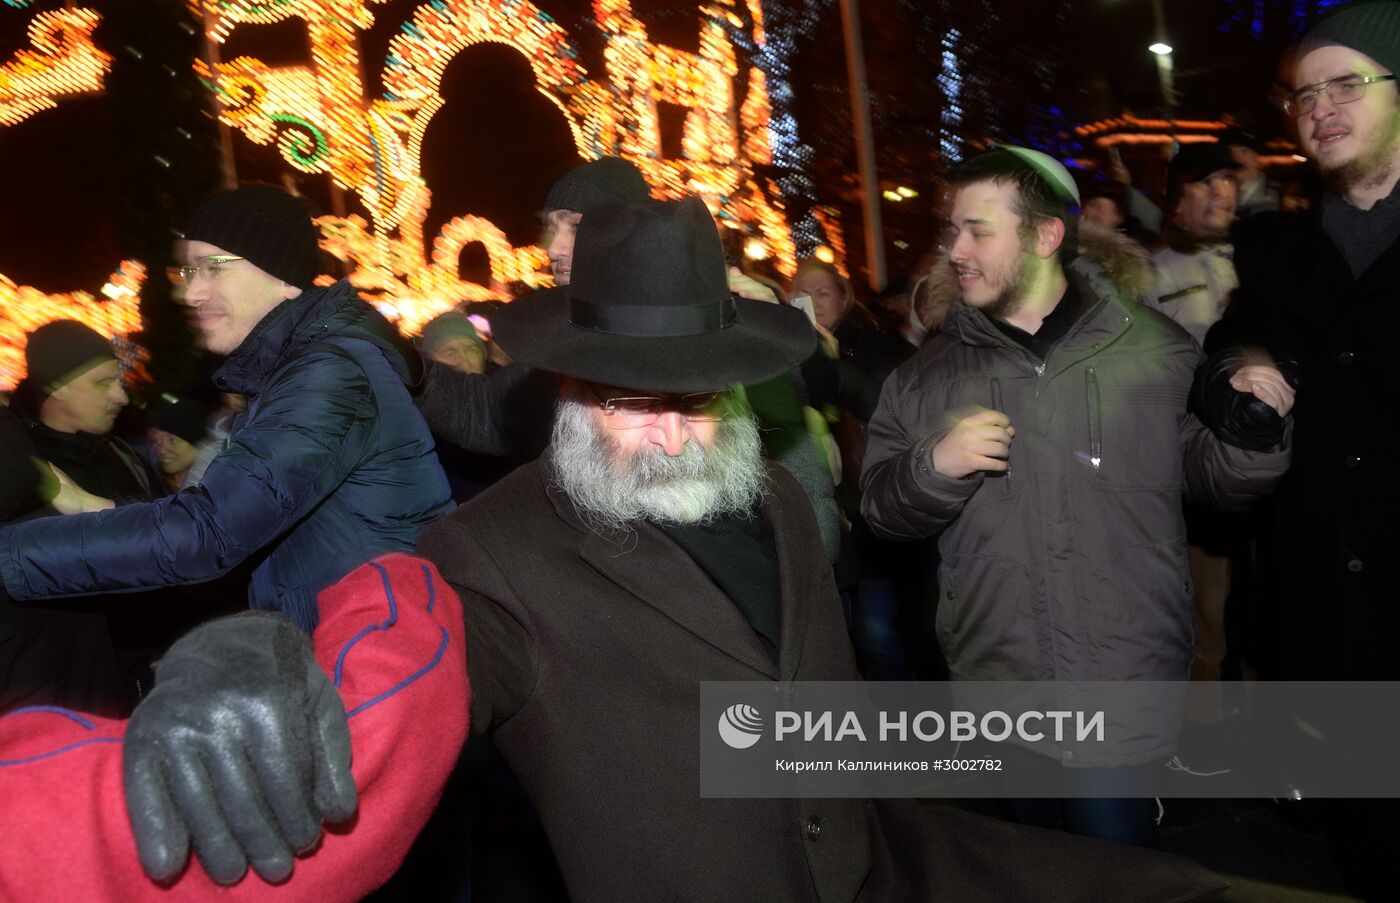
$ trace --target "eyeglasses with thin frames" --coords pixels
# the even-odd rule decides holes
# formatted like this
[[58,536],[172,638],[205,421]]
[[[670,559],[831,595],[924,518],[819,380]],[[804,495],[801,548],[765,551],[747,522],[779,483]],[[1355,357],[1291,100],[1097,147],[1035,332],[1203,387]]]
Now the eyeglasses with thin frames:
[[167,268],[167,277],[172,285],[187,286],[197,278],[202,276],[208,279],[216,279],[223,270],[222,264],[246,259],[241,257],[232,255],[214,255],[198,259],[199,263],[195,265],[187,265],[171,266]]
[[651,396],[634,396],[604,397],[593,384],[589,383],[589,388],[605,415],[605,423],[612,429],[630,429],[646,427],[655,424],[664,410],[676,410],[689,421],[700,422],[717,421],[723,418],[723,391],[696,393],[663,397]]
[[1357,101],[1364,96],[1368,85],[1396,80],[1396,75],[1361,76],[1353,74],[1348,74],[1297,90],[1284,98],[1282,104],[1283,110],[1287,115],[1298,117],[1312,112],[1315,108],[1319,94],[1324,91],[1333,103],[1339,105]]

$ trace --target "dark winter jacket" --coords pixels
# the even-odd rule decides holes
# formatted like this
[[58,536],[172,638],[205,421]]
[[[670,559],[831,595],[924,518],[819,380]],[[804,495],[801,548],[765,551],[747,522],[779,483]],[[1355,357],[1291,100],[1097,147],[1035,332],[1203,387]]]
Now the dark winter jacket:
[[1293,415],[1296,422],[1293,467],[1277,493],[1276,562],[1265,571],[1278,577],[1261,601],[1260,614],[1268,629],[1260,651],[1268,657],[1261,663],[1268,675],[1287,679],[1400,680],[1400,660],[1395,653],[1400,617],[1395,598],[1400,575],[1400,472],[1395,459],[1400,443],[1400,376],[1394,346],[1400,334],[1400,237],[1358,279],[1314,215],[1260,214],[1236,228],[1236,264],[1241,284],[1236,301],[1208,338],[1208,348],[1238,344],[1263,346],[1277,362],[1295,361],[1300,378]]
[[0,522],[24,513],[36,504],[35,494],[39,486],[39,472],[30,459],[36,454],[28,437],[23,422],[7,407],[0,405]]
[[[17,604],[0,591],[0,712],[27,706],[57,706],[114,717],[127,711],[137,691],[134,681],[122,674],[107,617],[91,599],[77,605]],[[155,475],[145,470],[138,455],[117,436],[58,433],[39,422],[29,389],[23,382],[13,401],[14,410],[0,408],[0,441],[5,463],[0,508],[4,520],[57,515],[39,499],[39,471],[32,458],[44,459],[63,470],[84,490],[108,497],[136,501],[150,499]],[[121,619],[123,628],[134,627],[139,615]],[[139,627],[126,634],[139,635]]]
[[[940,537],[941,569],[937,629],[951,672],[956,678],[984,680],[1185,680],[1193,649],[1192,600],[1182,508],[1182,494],[1215,507],[1236,510],[1272,489],[1288,465],[1288,452],[1253,454],[1223,445],[1187,409],[1188,394],[1200,354],[1197,344],[1170,319],[1133,301],[1099,262],[1081,255],[1068,273],[1085,304],[1077,322],[1042,362],[1001,332],[983,313],[961,303],[954,305],[940,332],[888,380],[871,426],[863,479],[863,512],[878,533],[895,538]],[[951,479],[932,470],[932,448],[947,434],[950,414],[971,405],[1003,411],[1015,429],[1006,476]],[[1120,259],[1125,240],[1102,235],[1083,244],[1120,275],[1134,270]],[[1144,749],[1142,762],[1170,747],[1165,737],[1156,749]],[[958,291],[945,273],[946,291]]]
[[281,610],[308,631],[316,623],[315,594],[357,565],[386,552],[412,549],[420,528],[450,510],[448,488],[425,423],[413,405],[405,385],[415,378],[412,356],[383,318],[361,300],[347,281],[313,290],[270,311],[216,373],[215,382],[222,391],[248,394],[251,406],[232,431],[228,448],[213,461],[200,484],[159,501],[0,528],[0,578],[15,599],[32,599],[199,583],[218,577],[248,558],[256,561],[249,590],[252,607]]
[[884,332],[858,312],[853,312],[838,324],[833,333],[839,343],[840,359],[832,360],[820,348],[802,365],[802,373],[813,404],[842,404],[861,421],[866,421],[873,415],[883,383],[900,364],[911,356],[914,349],[900,339]]
[[[120,679],[104,618],[97,614],[15,605],[0,589],[0,712],[31,705],[55,705],[103,714],[120,713]],[[26,514],[38,506],[39,472],[30,459],[38,455],[29,438],[26,424],[9,409],[0,405],[0,521]]]
[[166,487],[149,455],[143,455],[114,433],[98,435],[83,432],[67,433],[52,429],[40,421],[38,412],[26,402],[26,383],[22,383],[14,404],[14,411],[22,420],[37,457],[54,465],[86,492],[114,501],[117,505],[150,500],[166,494]]

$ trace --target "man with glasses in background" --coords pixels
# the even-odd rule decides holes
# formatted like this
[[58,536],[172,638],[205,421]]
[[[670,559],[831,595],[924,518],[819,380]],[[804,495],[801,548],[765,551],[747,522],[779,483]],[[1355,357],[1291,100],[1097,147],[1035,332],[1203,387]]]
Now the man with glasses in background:
[[[1327,187],[1318,212],[1304,216],[1261,214],[1241,223],[1235,235],[1236,265],[1241,285],[1235,305],[1211,334],[1209,345],[1260,346],[1278,362],[1296,362],[1299,378],[1292,468],[1278,490],[1273,542],[1275,584],[1262,593],[1264,632],[1254,658],[1263,677],[1300,680],[1400,680],[1394,639],[1400,635],[1400,607],[1393,602],[1400,579],[1400,473],[1394,462],[1400,442],[1400,374],[1395,365],[1394,341],[1400,330],[1400,99],[1395,78],[1400,62],[1400,1],[1353,3],[1319,23],[1305,35],[1295,53],[1283,109],[1294,124],[1303,153],[1315,162]],[[1339,800],[1327,806],[1334,845],[1359,894],[1387,899],[1400,879],[1394,803]],[[1308,713],[1303,719],[1327,736],[1326,713]],[[1356,747],[1329,735],[1330,748]]]
[[421,528],[450,510],[448,487],[426,425],[406,391],[418,376],[417,355],[345,279],[328,287],[313,287],[319,253],[315,227],[301,202],[273,186],[251,185],[217,196],[197,211],[185,235],[185,265],[173,269],[194,327],[207,350],[228,357],[213,378],[221,392],[246,394],[250,407],[233,426],[226,449],[214,459],[198,485],[160,500],[0,527],[0,580],[14,599],[31,600],[199,583],[221,576],[247,560],[254,562],[248,594],[255,607],[278,610],[308,632],[317,624],[316,594],[364,561],[386,552],[411,550]]

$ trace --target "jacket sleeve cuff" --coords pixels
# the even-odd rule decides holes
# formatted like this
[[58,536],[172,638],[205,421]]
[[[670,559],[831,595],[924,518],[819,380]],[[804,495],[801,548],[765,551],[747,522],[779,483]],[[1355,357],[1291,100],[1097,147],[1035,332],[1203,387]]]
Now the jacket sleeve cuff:
[[1290,466],[1293,446],[1294,419],[1290,416],[1284,419],[1284,427],[1279,444],[1269,451],[1250,451],[1222,442],[1227,458],[1235,470],[1259,478],[1281,478]]
[[0,528],[0,580],[3,584],[5,592],[13,598],[20,599],[29,599],[26,582],[15,553],[14,531],[10,529]]
[[923,506],[930,512],[951,516],[967,502],[982,484],[985,476],[979,472],[963,478],[953,478],[935,471],[932,460],[932,448],[943,435],[933,435],[920,442],[909,451],[905,465],[910,484],[916,488],[920,497],[927,500]]

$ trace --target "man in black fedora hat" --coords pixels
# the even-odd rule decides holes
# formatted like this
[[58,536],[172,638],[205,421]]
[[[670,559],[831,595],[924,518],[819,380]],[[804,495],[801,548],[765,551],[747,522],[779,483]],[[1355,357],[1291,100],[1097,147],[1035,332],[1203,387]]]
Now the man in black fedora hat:
[[[903,802],[815,799],[701,799],[696,692],[700,681],[859,680],[812,509],[792,476],[765,461],[741,385],[783,373],[811,353],[816,337],[799,311],[731,295],[719,235],[702,202],[689,199],[667,204],[613,204],[592,209],[578,232],[571,283],[518,300],[495,318],[496,337],[514,359],[558,374],[561,398],[548,451],[424,532],[419,547],[462,598],[468,638],[472,733],[490,733],[539,811],[573,900],[910,900],[939,896],[962,900],[1185,899],[1212,886],[1209,878],[1179,861]],[[991,871],[987,856],[1013,849],[1025,867]]]
[[[547,426],[555,398],[553,381],[519,362],[487,375],[457,373],[430,361],[425,363],[424,381],[415,401],[435,434],[447,443],[473,453],[527,461],[541,452],[548,438]],[[798,479],[816,512],[829,558],[835,560],[840,541],[841,521],[835,502],[831,474],[818,439],[810,433],[803,409],[809,402],[798,371],[749,386],[765,451]],[[650,189],[635,163],[619,157],[601,157],[576,166],[551,185],[541,215],[545,233],[542,240],[557,287],[568,286],[573,276],[576,233],[587,211],[610,204],[649,204]],[[741,298],[773,303],[779,301],[771,289],[731,264],[725,275],[729,292]]]

